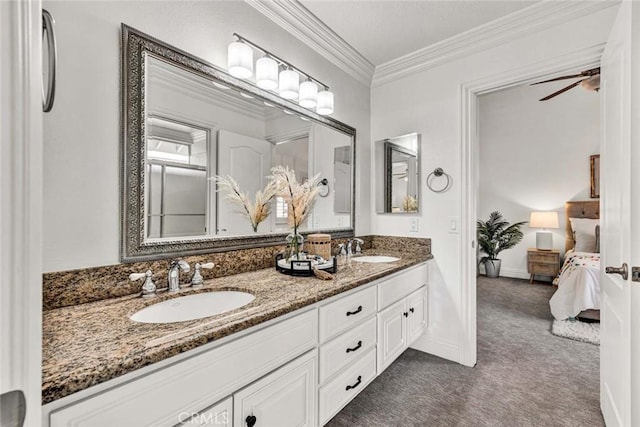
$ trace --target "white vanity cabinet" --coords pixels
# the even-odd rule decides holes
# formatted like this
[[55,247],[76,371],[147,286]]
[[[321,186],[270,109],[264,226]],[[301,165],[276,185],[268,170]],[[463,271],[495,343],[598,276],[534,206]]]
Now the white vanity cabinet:
[[240,391],[234,394],[234,427],[314,427],[316,423],[317,357],[315,349]]
[[380,374],[420,336],[428,326],[428,295],[427,291],[428,267],[424,264],[392,277],[378,285],[379,305],[380,310],[377,316],[377,373]]
[[[52,427],[175,426],[185,422],[192,414],[204,414],[211,405],[229,397],[248,385],[311,350],[315,353],[318,343],[318,310],[314,308],[302,313],[274,322],[260,329],[211,348],[176,356],[173,362],[157,369],[139,374],[135,372],[115,380],[118,384],[110,387],[107,383],[96,387],[99,391],[88,389],[47,405],[42,412],[49,413],[48,423]],[[308,396],[315,409],[315,394]],[[315,374],[310,382],[316,385]]]

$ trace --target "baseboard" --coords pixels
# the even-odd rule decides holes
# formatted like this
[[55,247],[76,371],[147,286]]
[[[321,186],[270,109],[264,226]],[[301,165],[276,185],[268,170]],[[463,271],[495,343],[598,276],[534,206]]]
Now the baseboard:
[[414,343],[410,345],[410,348],[434,355],[457,363],[463,364],[463,351],[462,347],[455,343],[437,338],[431,337],[427,334],[424,334],[417,339]]

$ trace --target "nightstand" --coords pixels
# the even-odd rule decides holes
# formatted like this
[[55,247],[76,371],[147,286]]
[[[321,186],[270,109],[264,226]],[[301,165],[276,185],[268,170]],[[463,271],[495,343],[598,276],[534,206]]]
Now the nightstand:
[[559,250],[539,250],[535,248],[529,248],[527,254],[528,268],[528,272],[530,275],[530,283],[533,283],[534,275],[549,276],[553,278],[558,274],[560,266],[560,254]]

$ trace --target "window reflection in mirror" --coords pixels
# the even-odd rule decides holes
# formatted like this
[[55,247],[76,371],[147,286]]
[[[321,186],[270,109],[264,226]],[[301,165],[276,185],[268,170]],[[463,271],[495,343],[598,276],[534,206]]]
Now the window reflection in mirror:
[[397,213],[414,214],[419,212],[420,192],[420,135],[416,133],[377,141],[375,146],[376,176],[376,212],[381,213]]

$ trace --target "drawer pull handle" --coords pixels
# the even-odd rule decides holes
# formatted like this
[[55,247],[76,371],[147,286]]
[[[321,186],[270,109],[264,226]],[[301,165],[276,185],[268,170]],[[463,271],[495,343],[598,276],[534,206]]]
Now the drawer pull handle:
[[410,312],[413,313],[415,312],[415,310],[412,306],[412,308],[410,308]]
[[353,389],[354,389],[360,385],[361,383],[361,376],[358,376],[356,383],[352,385],[347,385],[345,389],[347,391]]
[[256,416],[252,415],[248,415],[245,420],[247,425],[247,427],[254,427],[257,421],[257,420]]
[[361,348],[362,346],[362,341],[360,340],[355,347],[346,349],[346,353],[354,352]]
[[356,315],[362,311],[363,307],[361,305],[354,311],[350,312],[346,312],[346,316]]
[[405,312],[403,313],[404,317],[408,317],[409,313],[407,312]]

